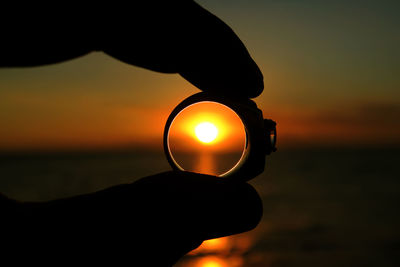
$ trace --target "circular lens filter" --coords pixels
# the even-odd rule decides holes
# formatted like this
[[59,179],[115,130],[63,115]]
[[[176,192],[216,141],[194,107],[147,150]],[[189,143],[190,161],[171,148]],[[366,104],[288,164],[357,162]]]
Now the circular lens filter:
[[217,176],[225,176],[234,171],[237,166],[241,163],[246,154],[248,140],[245,126],[241,119],[234,110],[223,104],[211,101],[201,101],[189,105],[176,112],[174,117],[166,127],[166,142],[170,159],[177,169]]

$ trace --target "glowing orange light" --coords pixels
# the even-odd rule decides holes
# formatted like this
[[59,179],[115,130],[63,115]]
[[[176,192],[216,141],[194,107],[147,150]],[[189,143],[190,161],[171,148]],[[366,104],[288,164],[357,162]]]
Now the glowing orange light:
[[213,123],[209,122],[202,122],[195,127],[195,134],[196,136],[199,140],[200,141],[204,143],[210,143],[215,140],[218,135],[218,130],[216,126]]
[[205,250],[212,251],[218,251],[225,250],[229,249],[230,245],[230,239],[227,237],[223,237],[225,238],[218,238],[204,241],[202,245],[201,245]]
[[203,263],[203,265],[201,266],[206,267],[219,267],[223,266],[218,262],[214,261],[210,261]]
[[222,258],[217,257],[213,256],[207,256],[200,259],[195,266],[198,267],[226,267],[228,266],[226,261]]
[[228,253],[231,248],[234,244],[232,243],[233,241],[231,237],[222,237],[224,238],[219,238],[207,240],[202,243],[198,248],[190,252],[191,255],[204,254],[211,253],[216,254],[220,253],[225,254],[223,253]]

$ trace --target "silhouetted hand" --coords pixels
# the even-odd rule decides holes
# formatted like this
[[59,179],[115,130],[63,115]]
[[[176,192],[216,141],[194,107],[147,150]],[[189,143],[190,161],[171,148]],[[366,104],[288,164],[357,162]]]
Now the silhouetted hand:
[[9,199],[9,206],[14,205],[5,219],[13,218],[11,228],[18,231],[9,232],[9,238],[2,237],[3,242],[9,239],[14,241],[10,247],[13,251],[21,252],[31,260],[45,263],[50,257],[72,262],[81,261],[96,263],[113,260],[113,265],[124,262],[136,266],[170,266],[186,253],[200,245],[203,240],[234,234],[252,229],[258,224],[262,211],[261,201],[257,193],[250,185],[243,183],[238,184],[214,177],[198,174],[172,171],[144,178],[132,184],[116,186],[96,193],[41,203],[29,203],[19,204]]
[[[13,259],[19,261],[34,261],[43,262],[55,257],[61,262],[80,263],[118,263],[137,266],[170,266],[182,256],[199,245],[204,240],[247,231],[257,226],[262,214],[262,203],[256,191],[247,183],[236,183],[215,177],[185,172],[168,172],[144,178],[132,184],[113,187],[96,193],[42,203],[22,203],[0,196],[0,203],[5,242],[9,244],[3,255],[26,255]],[[92,24],[83,22],[79,14],[73,18],[81,23],[77,25],[63,23],[65,16],[54,16],[52,27],[38,27],[34,18],[25,28],[19,29],[19,39],[12,39],[18,43],[23,41],[24,31],[28,32],[31,27],[36,27],[38,36],[33,43],[21,48],[10,43],[1,53],[1,66],[31,66],[54,63],[81,56],[94,50],[100,50],[124,62],[156,71],[179,74],[202,90],[223,93],[238,97],[254,97],[260,94],[263,88],[262,74],[239,39],[227,25],[192,1],[174,1],[166,3],[157,1],[150,4],[136,4],[128,11],[118,4],[112,5],[107,11],[118,15],[91,28]],[[59,44],[67,41],[66,30],[73,26],[79,37],[67,47]],[[100,16],[106,14],[106,9],[101,9]]]

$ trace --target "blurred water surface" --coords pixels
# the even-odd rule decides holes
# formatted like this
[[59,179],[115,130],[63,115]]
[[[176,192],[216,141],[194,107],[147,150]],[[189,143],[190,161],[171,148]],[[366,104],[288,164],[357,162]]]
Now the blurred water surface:
[[[400,215],[399,211],[400,197],[400,177],[398,167],[400,160],[400,148],[315,148],[311,149],[283,149],[268,158],[266,172],[251,181],[262,197],[264,205],[264,215],[261,223],[255,230],[238,235],[204,242],[202,246],[179,261],[177,267],[276,266],[400,266]],[[142,177],[170,169],[162,152],[133,151],[101,152],[0,154],[0,191],[8,196],[23,200],[48,200],[96,191],[116,184],[132,182]]]

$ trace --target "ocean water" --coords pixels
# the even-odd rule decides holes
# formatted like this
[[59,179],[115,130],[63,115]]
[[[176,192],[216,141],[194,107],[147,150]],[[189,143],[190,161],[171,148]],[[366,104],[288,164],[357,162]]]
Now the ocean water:
[[[400,266],[400,175],[398,169],[400,162],[400,148],[314,148],[312,149],[282,149],[268,158],[266,172],[250,182],[257,190],[263,199],[264,209],[263,219],[257,228],[249,232],[229,237],[204,242],[202,246],[180,260],[175,266],[180,267],[192,266],[196,267],[289,266]],[[142,177],[171,169],[162,152],[134,151],[118,152],[44,153],[14,154],[0,154],[0,191],[7,195],[21,200],[42,201],[92,192],[118,184],[131,182]]]

